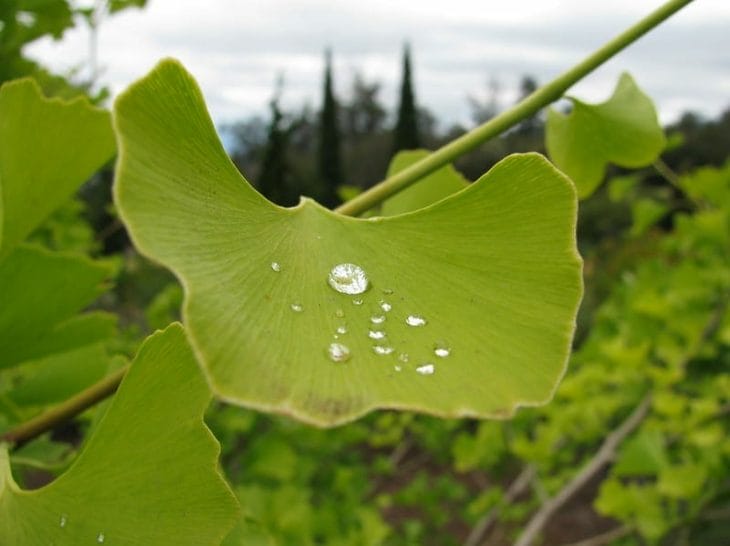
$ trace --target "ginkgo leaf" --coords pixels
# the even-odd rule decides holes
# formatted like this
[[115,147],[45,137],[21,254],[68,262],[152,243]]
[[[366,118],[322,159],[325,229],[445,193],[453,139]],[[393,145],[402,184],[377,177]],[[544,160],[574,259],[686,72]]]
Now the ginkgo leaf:
[[664,149],[666,140],[652,100],[639,88],[628,73],[623,73],[612,96],[605,102],[598,104],[589,104],[572,97],[568,97],[573,103],[573,110],[567,115],[549,108],[546,129],[546,146],[552,162],[575,182],[579,197],[583,199],[591,195],[603,180],[606,168],[609,163],[628,168],[639,168],[650,164],[657,159]]
[[83,451],[66,472],[49,485],[33,491],[21,491],[11,477],[6,447],[0,445],[0,544],[17,546],[107,544],[118,546],[154,545],[159,546],[218,546],[237,520],[237,502],[217,469],[218,444],[203,422],[203,413],[210,400],[210,393],[180,326],[176,324],[152,336],[144,343],[110,407],[90,437]]
[[113,271],[110,265],[72,254],[54,253],[38,247],[20,245],[0,264],[0,365],[0,369],[16,364],[30,358],[37,358],[58,350],[67,350],[98,341],[114,331],[114,321],[106,314],[95,313],[89,316],[75,315],[106,289],[104,282]]
[[[468,181],[449,164],[425,177],[417,183],[384,201],[381,211],[382,216],[391,216],[417,210],[440,200],[468,186]],[[423,150],[402,151],[392,159],[386,176],[390,177],[429,155],[429,151]]]
[[413,213],[384,218],[357,219],[338,215],[307,199],[289,210],[268,202],[241,177],[219,141],[196,83],[176,61],[165,61],[117,99],[114,117],[120,149],[114,199],[138,249],[171,269],[185,286],[184,318],[195,351],[216,396],[249,407],[285,413],[314,424],[329,425],[345,422],[376,408],[410,409],[446,416],[507,417],[519,406],[547,402],[565,369],[582,288],[581,261],[575,246],[576,199],[574,185],[537,153],[509,157],[465,190]]
[[0,259],[7,255],[17,243],[21,242],[43,219],[73,193],[76,189],[114,154],[114,138],[108,112],[91,106],[86,98],[78,98],[71,101],[43,98],[37,84],[31,78],[5,83],[0,90]]

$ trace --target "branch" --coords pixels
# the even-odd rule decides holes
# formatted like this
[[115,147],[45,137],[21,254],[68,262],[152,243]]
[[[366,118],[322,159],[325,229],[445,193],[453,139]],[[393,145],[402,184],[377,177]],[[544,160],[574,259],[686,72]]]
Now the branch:
[[598,451],[579,473],[552,498],[542,505],[540,509],[533,515],[514,546],[530,546],[552,516],[556,512],[577,492],[602,470],[604,466],[611,462],[615,457],[617,449],[621,442],[639,426],[648,413],[651,401],[651,395],[647,393],[628,417],[610,434],[606,438]]
[[602,546],[610,543],[615,540],[622,538],[633,532],[633,528],[627,525],[622,525],[613,529],[595,536],[576,542],[564,545],[565,546]]
[[557,100],[574,84],[693,0],[670,0],[662,6],[605,44],[582,61],[530,95],[516,105],[449,143],[425,158],[376,185],[335,209],[339,214],[356,216],[368,210],[427,175],[533,115],[544,107]]
[[[463,546],[477,546],[483,539],[500,514],[501,510],[501,506],[495,506],[488,511],[477,523],[471,531]],[[504,497],[504,504],[508,505],[514,502],[529,486],[536,474],[535,466],[527,464],[510,485]]]
[[105,378],[51,409],[29,420],[6,432],[0,436],[0,442],[6,441],[12,444],[15,450],[29,441],[52,429],[86,410],[115,392],[129,368],[128,364]]

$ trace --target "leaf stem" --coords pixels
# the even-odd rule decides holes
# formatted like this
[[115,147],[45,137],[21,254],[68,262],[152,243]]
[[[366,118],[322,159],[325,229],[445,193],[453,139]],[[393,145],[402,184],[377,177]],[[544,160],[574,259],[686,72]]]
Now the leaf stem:
[[81,413],[115,392],[129,368],[128,364],[103,379],[49,410],[29,420],[6,432],[0,436],[0,442],[9,442],[16,449],[31,440],[52,429],[67,420]]
[[519,123],[558,99],[573,85],[619,52],[688,4],[694,0],[670,0],[647,16],[605,44],[573,67],[563,73],[549,83],[543,86],[514,106],[442,147],[425,158],[381,182],[335,209],[339,214],[356,216],[372,208],[427,175]]

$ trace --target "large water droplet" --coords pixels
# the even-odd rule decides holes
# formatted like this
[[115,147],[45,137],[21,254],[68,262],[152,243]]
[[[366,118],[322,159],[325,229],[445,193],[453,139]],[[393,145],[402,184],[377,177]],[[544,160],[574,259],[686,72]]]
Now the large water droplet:
[[374,324],[381,324],[385,321],[386,317],[382,315],[373,315],[375,316],[371,316],[370,321]]
[[451,352],[451,348],[446,344],[442,342],[437,342],[434,347],[434,354],[441,358],[445,358],[449,356]]
[[355,264],[347,263],[339,264],[333,267],[329,274],[328,282],[331,287],[338,292],[345,294],[360,294],[364,292],[368,289],[369,283],[367,275],[361,267]]
[[104,543],[105,541],[105,534],[102,532],[100,532],[97,536],[97,543]]
[[419,315],[409,315],[406,319],[406,323],[410,326],[423,326],[427,323],[426,319]]
[[273,271],[275,272],[279,272],[281,271],[281,267],[279,263],[277,262],[271,262],[270,266]]
[[347,329],[346,326],[342,325],[336,329],[336,332],[339,334],[343,334],[347,333]]
[[345,362],[350,359],[351,355],[350,349],[345,345],[341,343],[331,343],[327,349],[327,353],[330,359],[334,362]]
[[381,300],[379,305],[383,312],[390,312],[392,308],[392,305],[389,303],[385,301]]
[[375,345],[374,347],[373,345],[373,350],[376,354],[381,355],[388,355],[392,353],[393,353],[394,349],[393,348],[389,346],[379,345]]
[[290,305],[291,310],[298,313],[303,311],[303,307],[301,303],[297,302],[295,302]]
[[375,340],[380,340],[385,338],[386,336],[385,332],[380,330],[369,330],[368,333],[368,337]]
[[66,514],[63,514],[60,516],[59,525],[62,529],[63,528],[66,526],[68,519]]
[[416,368],[416,372],[422,375],[431,375],[435,372],[435,368],[434,364],[430,363],[426,363]]

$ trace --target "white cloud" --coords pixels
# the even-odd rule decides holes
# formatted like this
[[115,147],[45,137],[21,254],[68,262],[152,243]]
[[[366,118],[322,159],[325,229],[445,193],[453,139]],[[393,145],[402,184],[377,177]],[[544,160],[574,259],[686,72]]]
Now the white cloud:
[[[581,0],[466,0],[402,2],[387,0],[351,1],[219,0],[203,3],[196,0],[151,0],[145,11],[130,10],[108,20],[100,31],[99,57],[106,70],[101,79],[117,93],[148,70],[163,56],[177,56],[199,80],[214,118],[219,122],[264,113],[278,74],[286,74],[285,105],[319,102],[323,48],[334,47],[337,88],[341,96],[347,91],[355,70],[383,83],[382,99],[394,108],[400,75],[400,48],[407,38],[413,46],[416,89],[419,102],[434,111],[445,123],[468,121],[467,94],[480,94],[493,75],[514,89],[522,74],[532,74],[544,83],[661,3],[653,0],[614,0],[600,3]],[[575,87],[573,92],[589,100],[601,100],[611,92],[620,71],[631,70],[642,87],[657,100],[662,117],[667,121],[689,107],[713,115],[730,105],[727,52],[730,45],[730,1],[705,0],[692,4]],[[60,44],[45,40],[31,47],[29,52],[60,71],[86,61],[88,36],[82,28],[69,33]]]

